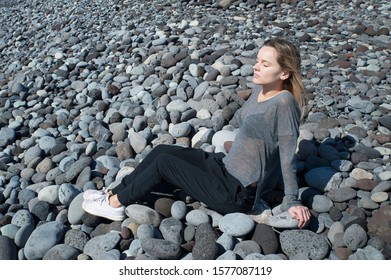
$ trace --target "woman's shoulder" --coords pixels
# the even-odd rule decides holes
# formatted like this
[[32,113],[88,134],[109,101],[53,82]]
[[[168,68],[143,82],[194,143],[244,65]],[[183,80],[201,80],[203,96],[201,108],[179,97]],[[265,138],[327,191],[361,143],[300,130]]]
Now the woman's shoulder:
[[276,101],[283,106],[297,106],[296,100],[295,99],[293,95],[290,91],[286,90],[285,90],[276,96]]
[[292,93],[288,91],[283,91],[278,97],[278,101],[276,98],[277,108],[277,114],[290,115],[292,114],[300,116],[300,109]]

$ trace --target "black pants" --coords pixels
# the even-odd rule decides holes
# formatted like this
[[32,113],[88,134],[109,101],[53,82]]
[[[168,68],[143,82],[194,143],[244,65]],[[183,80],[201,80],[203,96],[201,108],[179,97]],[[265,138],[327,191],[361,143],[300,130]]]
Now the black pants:
[[209,208],[222,213],[241,212],[246,212],[250,210],[253,204],[255,191],[251,189],[243,187],[239,181],[228,172],[226,170],[222,161],[224,154],[220,153],[208,153],[200,149],[190,148],[184,148],[179,146],[169,145],[159,145],[153,149],[131,174],[125,176],[121,181],[119,185],[112,190],[113,194],[117,194],[119,202],[126,206],[138,202],[145,196],[163,184],[168,184],[174,187],[181,189],[193,198],[206,204]]

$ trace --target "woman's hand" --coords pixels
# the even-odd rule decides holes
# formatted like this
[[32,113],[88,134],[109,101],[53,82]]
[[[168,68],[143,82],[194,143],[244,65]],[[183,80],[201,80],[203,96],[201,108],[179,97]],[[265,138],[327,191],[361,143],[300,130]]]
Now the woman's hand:
[[301,228],[305,227],[309,221],[311,215],[309,210],[307,207],[303,206],[293,206],[289,208],[288,212],[291,216],[299,221],[298,227]]

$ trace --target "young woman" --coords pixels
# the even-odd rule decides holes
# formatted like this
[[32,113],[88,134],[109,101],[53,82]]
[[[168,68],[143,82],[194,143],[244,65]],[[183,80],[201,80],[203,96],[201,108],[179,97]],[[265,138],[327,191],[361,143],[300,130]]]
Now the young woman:
[[301,79],[301,62],[299,50],[290,42],[282,38],[274,38],[266,41],[259,51],[254,68],[253,81],[256,85],[243,107],[238,110],[235,115],[239,125],[239,131],[227,155],[223,153],[208,153],[200,149],[186,148],[173,145],[159,145],[154,148],[131,174],[125,176],[118,186],[107,192],[103,191],[89,190],[84,193],[83,209],[88,213],[114,220],[125,220],[125,206],[135,203],[162,184],[168,184],[181,189],[193,198],[204,203],[210,208],[222,213],[241,212],[256,215],[261,214],[268,206],[261,197],[276,188],[279,178],[283,178],[284,194],[280,210],[286,211],[297,220],[300,228],[305,226],[311,217],[307,207],[303,206],[298,199],[298,185],[296,175],[295,154],[299,129],[303,87]]

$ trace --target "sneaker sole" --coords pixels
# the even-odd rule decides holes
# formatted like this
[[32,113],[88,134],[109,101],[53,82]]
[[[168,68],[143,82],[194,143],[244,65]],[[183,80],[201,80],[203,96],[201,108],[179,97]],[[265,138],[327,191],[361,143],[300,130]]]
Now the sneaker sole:
[[109,214],[105,212],[93,211],[90,210],[86,201],[85,200],[82,204],[82,207],[84,211],[92,215],[100,217],[109,219],[115,221],[121,221],[125,220],[126,216],[127,215],[120,215],[122,216],[114,215],[109,215]]

